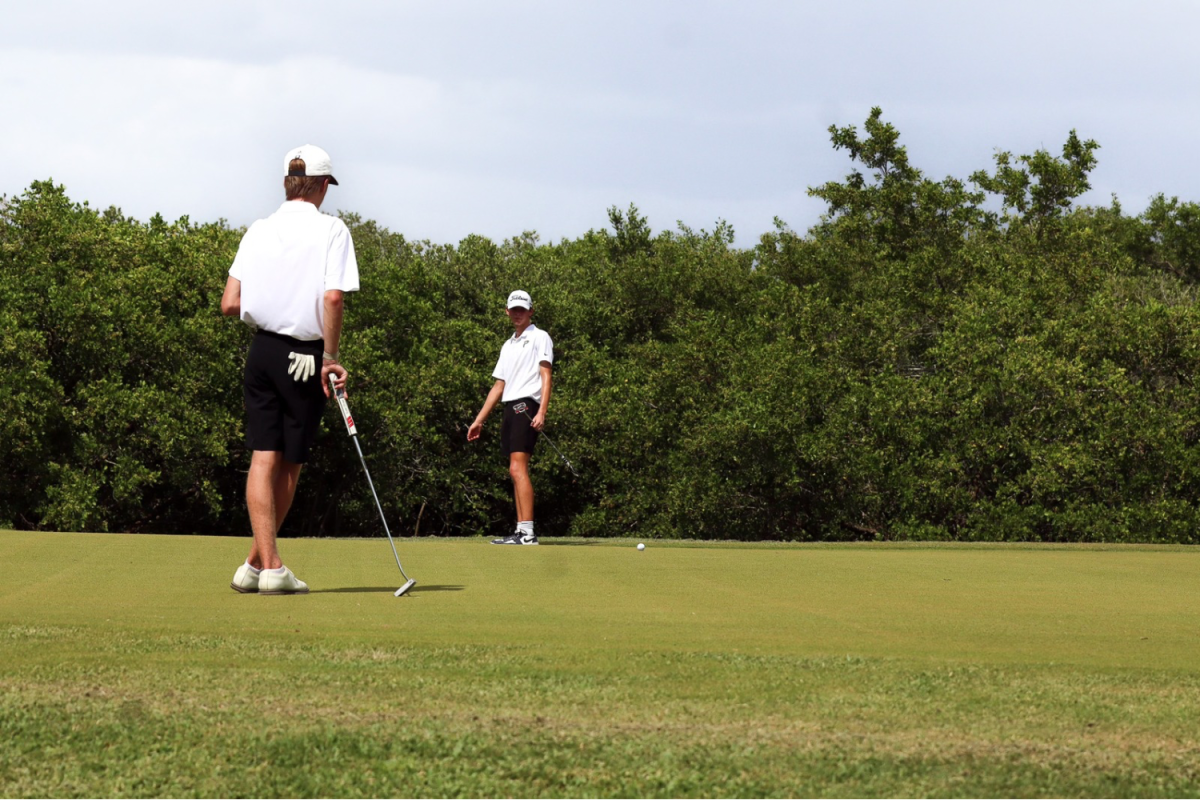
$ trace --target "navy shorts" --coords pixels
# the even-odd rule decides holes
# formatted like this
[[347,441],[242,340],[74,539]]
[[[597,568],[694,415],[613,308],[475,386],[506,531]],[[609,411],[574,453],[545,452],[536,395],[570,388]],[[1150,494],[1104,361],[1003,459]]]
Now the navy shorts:
[[539,432],[530,425],[541,406],[531,398],[523,398],[505,403],[501,431],[501,445],[502,453],[507,456],[514,452],[533,453]]
[[[253,336],[244,371],[244,395],[247,418],[246,445],[248,449],[282,452],[284,459],[295,464],[305,464],[318,430],[326,400],[321,384],[321,373],[323,344],[321,340],[303,341],[279,334],[261,330]],[[299,359],[313,356],[314,371],[305,381],[297,381],[289,369]]]

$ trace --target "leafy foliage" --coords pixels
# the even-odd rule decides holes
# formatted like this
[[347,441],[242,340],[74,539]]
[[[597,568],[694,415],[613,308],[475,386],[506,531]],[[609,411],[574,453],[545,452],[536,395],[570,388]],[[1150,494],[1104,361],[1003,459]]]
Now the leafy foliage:
[[[343,353],[352,374],[352,402],[385,510],[397,531],[454,535],[502,532],[511,522],[511,491],[491,420],[480,444],[467,445],[465,431],[491,382],[490,372],[507,328],[501,298],[518,285],[536,298],[535,321],[554,335],[557,359],[548,432],[581,470],[575,480],[545,447],[534,461],[540,531],[565,534],[760,539],[965,539],[1193,542],[1200,527],[1200,399],[1193,381],[1200,359],[1195,283],[1200,277],[1200,206],[1159,196],[1142,215],[1073,205],[1088,186],[1098,144],[1070,133],[1060,155],[997,153],[994,171],[933,181],[910,163],[897,131],[874,109],[863,129],[831,127],[831,143],[855,164],[845,179],[810,190],[829,204],[821,223],[801,236],[781,221],[752,248],[737,248],[729,225],[655,233],[636,207],[608,210],[611,228],[550,244],[529,232],[500,243],[472,235],[455,246],[416,242],[349,214],[365,289],[349,297]],[[240,368],[249,333],[218,315],[219,294],[241,232],[218,224],[135,222],[114,209],[98,214],[47,181],[0,205],[0,348],[11,367],[0,379],[7,415],[0,424],[0,522],[23,528],[244,532]],[[379,523],[354,455],[331,416],[285,529],[293,534],[375,534]]]

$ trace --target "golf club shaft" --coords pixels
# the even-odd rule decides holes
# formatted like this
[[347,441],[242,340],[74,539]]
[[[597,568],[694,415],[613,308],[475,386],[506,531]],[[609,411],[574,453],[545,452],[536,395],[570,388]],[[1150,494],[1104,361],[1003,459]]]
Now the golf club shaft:
[[[401,563],[380,502],[368,469],[365,458],[358,440],[357,429],[349,409],[344,390],[336,385],[334,376],[330,373],[329,382],[347,428],[348,433],[353,440],[378,511],[386,534],[398,567],[405,579],[411,584],[412,580],[407,575]],[[407,584],[400,591],[402,592],[409,588]]]
[[365,459],[356,434],[351,437],[354,442],[376,505],[380,515],[383,526],[394,555],[397,565],[405,579],[410,580],[405,572],[401,563],[382,508],[366,464]]
[[[569,470],[574,476],[579,477],[570,461],[565,456],[557,447],[549,436],[544,430],[539,431],[539,433],[546,438],[547,441],[566,465]],[[527,409],[522,412],[532,422],[533,418],[529,413]]]

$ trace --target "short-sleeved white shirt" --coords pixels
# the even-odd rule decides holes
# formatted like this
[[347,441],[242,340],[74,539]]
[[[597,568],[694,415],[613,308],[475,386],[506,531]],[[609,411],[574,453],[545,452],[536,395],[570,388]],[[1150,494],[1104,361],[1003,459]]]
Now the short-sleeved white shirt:
[[502,346],[501,353],[493,373],[494,378],[505,381],[501,402],[505,402],[528,397],[532,398],[540,404],[542,400],[542,385],[540,367],[541,362],[553,363],[553,344],[549,334],[530,323],[519,337],[514,333]]
[[324,330],[324,292],[329,290],[354,291],[359,290],[359,276],[352,239],[346,226],[340,219],[320,212],[314,204],[304,201],[287,201],[270,217],[254,222],[244,236],[228,274],[241,282],[241,320],[252,328],[270,331],[306,341],[322,339]]

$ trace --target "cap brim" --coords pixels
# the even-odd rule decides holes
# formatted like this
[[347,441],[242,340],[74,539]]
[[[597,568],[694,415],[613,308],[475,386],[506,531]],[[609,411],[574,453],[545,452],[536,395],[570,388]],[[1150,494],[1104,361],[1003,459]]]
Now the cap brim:
[[530,310],[531,306],[520,304],[513,304],[508,306],[508,310],[516,309],[521,308],[519,309]]

